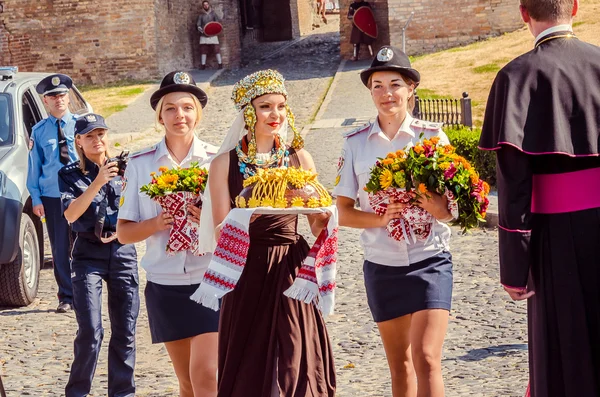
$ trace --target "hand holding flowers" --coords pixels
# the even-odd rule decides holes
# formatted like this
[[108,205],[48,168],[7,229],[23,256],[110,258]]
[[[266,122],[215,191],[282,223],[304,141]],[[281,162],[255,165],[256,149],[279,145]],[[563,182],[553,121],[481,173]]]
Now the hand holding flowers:
[[200,168],[197,162],[192,162],[189,168],[176,168],[170,169],[164,166],[159,168],[160,176],[156,172],[151,173],[152,179],[150,183],[141,187],[140,191],[145,193],[160,205],[164,212],[157,217],[157,230],[170,230],[169,238],[166,248],[167,254],[172,255],[178,252],[189,250],[195,255],[200,256],[205,254],[199,251],[198,231],[201,209],[197,205],[201,200],[207,182],[208,172],[204,169]]
[[489,192],[489,185],[480,179],[477,173],[466,159],[456,154],[453,146],[440,144],[439,136],[423,140],[412,147],[390,153],[384,158],[380,158],[372,169],[370,179],[365,188],[369,195],[370,204],[379,215],[386,215],[386,209],[395,201],[407,206],[402,210],[402,219],[391,221],[387,226],[389,234],[397,239],[407,238],[407,234],[420,239],[427,239],[431,230],[431,215],[439,220],[448,219],[453,211],[455,214],[453,223],[466,230],[476,226],[479,221],[483,221],[489,204],[487,196]]

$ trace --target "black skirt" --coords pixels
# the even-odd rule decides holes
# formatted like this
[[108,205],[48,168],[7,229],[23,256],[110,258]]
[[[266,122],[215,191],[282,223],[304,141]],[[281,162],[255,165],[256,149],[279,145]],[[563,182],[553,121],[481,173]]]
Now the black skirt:
[[164,343],[183,339],[206,333],[218,332],[219,313],[203,306],[191,300],[190,296],[198,289],[199,284],[189,285],[176,285],[178,286],[156,284],[148,281],[145,290],[145,297],[152,343]]
[[375,322],[381,322],[386,321],[419,311],[429,309],[444,309],[450,311],[451,307],[453,278],[452,257],[449,252],[445,251],[434,256],[408,266],[387,266],[365,261],[363,268],[368,303]]

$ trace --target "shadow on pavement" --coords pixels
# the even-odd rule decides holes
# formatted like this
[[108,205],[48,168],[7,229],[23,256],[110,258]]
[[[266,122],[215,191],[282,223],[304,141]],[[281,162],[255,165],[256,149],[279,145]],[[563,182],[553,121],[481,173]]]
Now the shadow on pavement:
[[505,357],[520,354],[524,351],[528,350],[527,344],[506,344],[504,345],[492,346],[487,348],[483,348],[470,350],[467,354],[458,357],[459,360],[466,361],[477,361],[485,359],[491,357]]

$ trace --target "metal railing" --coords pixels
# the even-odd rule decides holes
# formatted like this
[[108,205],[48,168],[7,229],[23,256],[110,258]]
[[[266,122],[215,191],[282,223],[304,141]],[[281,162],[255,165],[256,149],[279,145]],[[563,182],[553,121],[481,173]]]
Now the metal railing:
[[445,125],[454,126],[464,126],[472,128],[473,124],[472,119],[472,109],[471,100],[468,96],[468,92],[463,92],[461,99],[423,99],[415,94],[415,108],[412,114],[418,119],[435,122],[441,122]]

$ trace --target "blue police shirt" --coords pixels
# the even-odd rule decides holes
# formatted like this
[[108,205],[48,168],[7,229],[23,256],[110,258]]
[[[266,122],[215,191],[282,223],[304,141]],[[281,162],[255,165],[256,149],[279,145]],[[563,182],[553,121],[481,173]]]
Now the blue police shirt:
[[[106,214],[104,220],[103,232],[115,232],[117,220],[120,198],[124,180],[121,176],[117,176],[102,187],[82,216],[72,224],[72,231],[79,233],[94,233],[100,204],[104,201],[106,202]],[[80,196],[91,184],[98,174],[100,168],[96,164],[86,159],[86,170],[88,174],[84,175],[79,166],[79,160],[62,168],[58,173],[58,184],[60,191],[63,211],[67,209],[71,202]]]
[[[42,204],[40,196],[48,197],[59,198],[60,194],[58,185],[57,176],[60,169],[64,166],[61,162],[59,156],[60,151],[58,141],[57,119],[52,115],[36,124],[33,128],[31,138],[33,141],[33,146],[29,154],[29,163],[27,181],[27,187],[32,198],[33,206]],[[74,133],[76,116],[68,111],[61,119],[61,127],[66,139],[71,161],[77,161],[77,156],[74,145]]]

